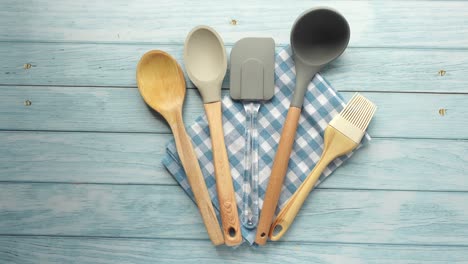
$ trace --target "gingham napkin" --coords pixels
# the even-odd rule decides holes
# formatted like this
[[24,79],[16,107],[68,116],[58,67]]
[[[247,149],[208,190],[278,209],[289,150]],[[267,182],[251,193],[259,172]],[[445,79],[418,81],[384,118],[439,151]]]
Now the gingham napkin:
[[[345,104],[340,94],[320,75],[316,74],[307,90],[287,173],[276,213],[282,208],[287,200],[296,190],[318,162],[323,146],[323,134],[325,129],[334,116],[339,113]],[[262,105],[258,116],[259,148],[259,204],[261,209],[278,143],[295,85],[295,70],[290,47],[286,47],[277,54],[275,68],[275,95],[271,101]],[[225,96],[222,101],[223,105],[223,125],[225,137],[239,212],[241,215],[242,189],[242,181],[244,165],[244,145],[245,113],[242,103],[233,101],[229,96]],[[196,119],[195,123],[187,129],[192,141],[215,208],[219,215],[219,206],[217,198],[212,152],[208,126],[205,115]],[[167,154],[162,162],[193,201],[193,195],[175,148],[175,144],[172,139],[167,146]],[[351,155],[351,154],[337,159],[329,165],[317,182],[316,187]],[[252,244],[255,238],[256,230],[242,229],[242,235],[247,242]]]

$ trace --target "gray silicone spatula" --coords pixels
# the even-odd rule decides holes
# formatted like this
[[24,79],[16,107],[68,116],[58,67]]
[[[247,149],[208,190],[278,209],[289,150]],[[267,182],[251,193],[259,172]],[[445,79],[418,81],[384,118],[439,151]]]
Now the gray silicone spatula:
[[333,9],[325,8],[315,8],[307,11],[298,17],[292,28],[291,35],[291,45],[294,56],[296,75],[296,88],[286,118],[273,164],[272,170],[266,192],[256,236],[255,242],[260,245],[264,245],[266,241],[280,195],[284,179],[288,166],[290,156],[305,95],[308,85],[313,77],[323,66],[332,61],[343,53],[348,44],[350,36],[350,31],[349,26],[345,18]]
[[231,52],[230,94],[233,99],[242,101],[246,113],[245,136],[246,142],[245,146],[242,194],[242,206],[241,223],[247,228],[251,229],[256,227],[258,223],[259,212],[258,189],[259,180],[258,163],[259,158],[258,151],[258,141],[257,118],[261,103],[272,98],[274,93],[274,64],[275,46],[273,38],[245,38],[238,41],[234,46]]
[[186,39],[184,51],[184,59],[187,72],[191,80],[201,93],[207,118],[209,125],[213,156],[217,191],[223,229],[225,244],[229,246],[233,246],[242,243],[242,239],[235,195],[231,174],[229,161],[225,144],[222,119],[221,88],[227,69],[227,58],[225,48],[222,40],[218,33],[211,28],[206,26],[197,26],[188,35]]

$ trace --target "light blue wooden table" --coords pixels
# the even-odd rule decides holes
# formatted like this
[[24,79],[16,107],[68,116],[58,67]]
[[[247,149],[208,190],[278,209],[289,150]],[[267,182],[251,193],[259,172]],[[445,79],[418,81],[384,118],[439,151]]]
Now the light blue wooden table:
[[[468,94],[468,3],[461,1],[284,1],[280,0],[260,1],[170,1],[138,0],[132,1],[0,0],[0,263],[282,263],[468,263]],[[323,71],[323,75],[348,98],[355,91],[361,91],[380,107],[369,132],[375,139],[338,170],[310,196],[294,225],[282,241],[256,249],[243,246],[235,250],[211,245],[195,206],[161,165],[165,144],[171,137],[168,126],[145,106],[136,89],[135,66],[141,55],[151,49],[164,49],[182,62],[183,40],[194,25],[208,24],[220,32],[229,51],[236,40],[248,36],[273,36],[279,48],[288,44],[290,27],[297,15],[307,8],[321,5],[335,7],[348,18],[352,31],[350,46],[342,58]],[[199,96],[188,81],[189,89],[185,107],[185,118],[189,124],[203,112]]]

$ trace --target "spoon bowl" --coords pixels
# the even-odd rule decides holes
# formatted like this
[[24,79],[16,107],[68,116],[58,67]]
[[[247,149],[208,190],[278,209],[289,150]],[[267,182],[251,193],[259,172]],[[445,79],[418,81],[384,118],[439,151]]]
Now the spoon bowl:
[[296,86],[293,97],[291,102],[291,106],[301,108],[308,85],[315,74],[320,71],[322,67],[329,63],[341,55],[347,47],[350,37],[350,30],[349,25],[345,18],[338,12],[330,8],[321,7],[311,9],[301,14],[292,27],[290,39],[296,71]]
[[305,63],[311,65],[318,66],[326,64],[334,60],[343,53],[348,44],[350,36],[350,28],[345,18],[340,14],[332,9],[324,8],[317,8],[305,12],[294,24],[291,34],[291,45],[297,59],[301,59]]
[[147,104],[156,111],[164,116],[175,110],[181,110],[184,100],[186,91],[184,75],[178,63],[168,53],[157,50],[152,50],[143,55],[137,66],[137,82],[140,93]]
[[184,57],[187,72],[190,79],[193,82],[200,92],[204,103],[208,103],[220,101],[221,97],[221,86],[227,70],[227,57],[224,45],[222,40],[218,33],[213,29],[207,26],[197,26],[188,35],[185,42]]

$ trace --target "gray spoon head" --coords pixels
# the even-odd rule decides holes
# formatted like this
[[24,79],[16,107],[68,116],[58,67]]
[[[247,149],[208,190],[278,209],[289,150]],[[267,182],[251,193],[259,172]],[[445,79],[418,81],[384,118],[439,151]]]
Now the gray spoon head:
[[296,69],[296,89],[290,106],[301,107],[306,89],[312,78],[323,66],[340,56],[344,51],[349,43],[350,35],[350,28],[345,18],[335,10],[328,8],[321,7],[308,10],[299,16],[292,27],[290,40]]
[[187,72],[190,79],[198,89],[200,91],[204,104],[220,101],[221,97],[221,86],[227,70],[227,58],[224,44],[219,34],[213,29],[207,26],[197,26],[187,36],[184,49],[184,59]]
[[320,66],[324,65],[332,61],[342,54],[347,47],[350,37],[350,28],[345,18],[335,10],[321,7],[308,10],[299,17],[294,24],[291,33],[291,45],[296,58],[301,59],[306,65]]

